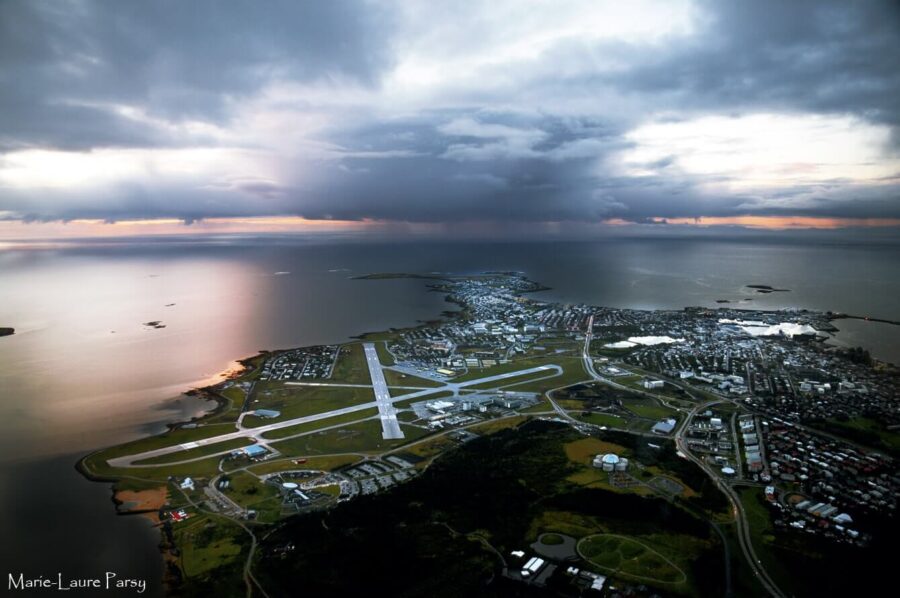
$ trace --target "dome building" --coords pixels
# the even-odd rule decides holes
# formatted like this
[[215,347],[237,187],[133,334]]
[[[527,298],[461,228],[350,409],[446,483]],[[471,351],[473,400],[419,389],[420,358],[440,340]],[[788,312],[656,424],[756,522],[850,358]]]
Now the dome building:
[[617,471],[623,471],[627,469],[628,459],[622,459],[617,455],[613,453],[609,453],[607,454],[599,455],[595,456],[592,463],[595,468],[598,468],[608,472]]

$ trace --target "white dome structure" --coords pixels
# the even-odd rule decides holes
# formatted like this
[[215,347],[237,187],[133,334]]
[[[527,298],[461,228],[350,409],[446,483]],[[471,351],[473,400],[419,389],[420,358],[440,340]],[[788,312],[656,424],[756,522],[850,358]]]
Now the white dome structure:
[[605,471],[614,471],[617,466],[620,462],[620,458],[615,453],[607,453],[609,454],[598,455],[594,457],[593,462],[594,467],[603,469]]

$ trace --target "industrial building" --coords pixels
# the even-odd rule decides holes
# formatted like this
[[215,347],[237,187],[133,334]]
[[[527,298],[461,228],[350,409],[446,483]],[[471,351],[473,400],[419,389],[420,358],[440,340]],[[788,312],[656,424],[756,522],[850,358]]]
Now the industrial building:
[[538,572],[543,565],[545,561],[541,558],[535,556],[530,558],[523,567],[521,571],[522,577],[528,577],[533,575]]
[[254,415],[261,418],[272,419],[280,417],[281,414],[280,411],[267,409],[258,409],[253,412]]
[[677,422],[674,418],[671,418],[658,422],[652,427],[652,432],[663,435],[667,435],[673,432],[675,428]]

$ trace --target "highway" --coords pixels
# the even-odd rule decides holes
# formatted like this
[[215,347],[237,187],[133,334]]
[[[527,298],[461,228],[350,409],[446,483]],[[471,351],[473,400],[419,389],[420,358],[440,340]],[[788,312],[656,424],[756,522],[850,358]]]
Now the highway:
[[397,419],[397,412],[392,403],[389,391],[374,343],[363,343],[364,350],[382,426],[382,434],[384,439],[401,439],[405,437]]
[[727,483],[701,459],[692,454],[684,439],[684,434],[691,419],[700,411],[720,402],[715,400],[698,404],[681,424],[675,436],[676,446],[683,455],[697,465],[709,476],[713,479],[717,486],[730,501],[735,518],[738,542],[745,559],[759,582],[770,595],[778,597],[785,596],[769,576],[755,552],[750,534],[750,529],[745,510],[740,498],[731,486]]
[[678,411],[684,411],[678,407],[670,405],[662,400],[660,396],[618,383],[597,373],[594,367],[593,360],[590,355],[590,344],[592,339],[593,315],[588,319],[588,329],[586,333],[583,351],[583,356],[584,366],[586,370],[594,379],[607,385],[618,389],[650,398],[654,400],[661,401],[669,407]]
[[[680,424],[675,434],[675,440],[678,450],[687,458],[696,464],[711,478],[730,501],[735,518],[738,539],[741,550],[753,573],[764,588],[769,594],[780,598],[785,596],[769,576],[755,552],[752,543],[745,511],[740,499],[732,487],[723,481],[721,477],[704,462],[693,454],[688,448],[684,438],[685,431],[693,417],[701,410],[722,401],[714,400],[698,404],[690,411]],[[593,316],[589,317],[583,353],[585,368],[596,380],[611,386],[634,392],[635,390],[616,383],[597,374],[593,366],[593,361],[590,355],[590,343],[592,338]],[[550,401],[558,412],[565,413],[556,404]],[[648,393],[639,393],[652,396]]]

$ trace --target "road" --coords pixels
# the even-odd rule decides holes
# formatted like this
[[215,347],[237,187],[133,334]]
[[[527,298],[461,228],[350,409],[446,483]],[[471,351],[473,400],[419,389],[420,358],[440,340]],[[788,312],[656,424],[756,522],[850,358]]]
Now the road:
[[[741,550],[753,573],[767,592],[773,596],[780,597],[785,596],[769,576],[756,554],[752,544],[749,529],[749,525],[743,505],[733,488],[724,482],[718,474],[710,469],[706,463],[691,453],[684,439],[684,435],[689,423],[698,412],[722,401],[718,400],[713,400],[696,405],[681,422],[675,434],[675,440],[678,450],[687,458],[696,464],[711,478],[730,501],[735,518],[738,538]],[[592,336],[593,322],[593,316],[590,316],[588,324],[583,354],[585,368],[595,379],[608,385],[634,392],[634,390],[623,386],[601,376],[595,371],[590,353],[590,344]],[[553,403],[555,410],[561,411],[557,405]]]
[[675,435],[676,446],[683,455],[701,468],[707,475],[713,479],[717,486],[730,501],[735,518],[738,541],[741,550],[753,573],[759,582],[770,595],[778,597],[785,596],[769,576],[755,552],[750,534],[750,529],[745,510],[740,498],[732,487],[728,484],[701,459],[695,456],[688,447],[684,439],[684,435],[690,421],[698,412],[722,401],[715,400],[699,404],[691,410],[687,418],[682,422]]
[[[448,382],[443,386],[424,389],[395,397],[390,397],[385,384],[383,396],[378,400],[341,408],[326,412],[263,425],[255,428],[245,428],[229,433],[143,452],[138,454],[119,457],[108,460],[110,466],[119,468],[138,467],[159,467],[159,464],[151,465],[136,463],[144,460],[241,438],[257,441],[264,441],[263,436],[266,432],[322,420],[341,415],[362,411],[373,408],[379,408],[379,413],[386,402],[396,412],[392,404],[435,394],[450,391],[457,396],[460,389],[539,372],[553,371],[560,376],[563,371],[560,366],[552,364],[529,368],[456,383]],[[197,458],[206,458],[230,453],[236,448],[227,450]],[[383,383],[383,371],[381,377]]]
[[405,437],[397,419],[397,412],[392,403],[390,394],[374,343],[363,343],[366,360],[370,375],[382,426],[382,434],[384,439],[401,439]]
[[585,336],[585,342],[583,350],[583,358],[585,370],[596,380],[614,388],[650,398],[654,400],[663,402],[669,408],[679,411],[684,411],[681,408],[668,404],[658,395],[618,383],[611,379],[600,375],[594,368],[593,359],[590,355],[590,345],[592,338],[593,316],[590,316],[588,322],[588,329]]

